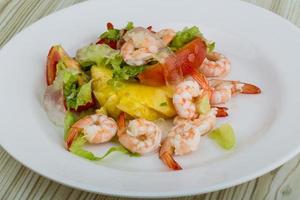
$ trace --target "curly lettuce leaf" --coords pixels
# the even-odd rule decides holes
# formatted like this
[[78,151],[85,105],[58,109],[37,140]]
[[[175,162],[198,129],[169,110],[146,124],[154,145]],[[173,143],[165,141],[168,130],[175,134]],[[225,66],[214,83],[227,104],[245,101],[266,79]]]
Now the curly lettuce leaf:
[[186,44],[191,41],[197,37],[201,37],[202,35],[198,27],[194,26],[190,28],[185,28],[181,31],[177,32],[176,35],[171,42],[169,46],[172,50],[177,50],[182,47]]
[[125,66],[121,67],[114,67],[113,70],[113,79],[118,80],[128,80],[128,79],[136,77],[139,73],[143,72],[145,68],[145,66]]
[[76,118],[72,112],[68,111],[65,113],[64,124],[64,139],[65,141],[68,135],[68,132],[72,125],[76,122]]
[[125,30],[129,31],[130,30],[134,28],[134,26],[133,22],[128,22],[125,28]]
[[85,105],[90,102],[92,102],[92,87],[91,85],[92,81],[89,81],[89,82],[85,84],[80,87],[77,95],[76,105],[76,109],[78,106]]
[[110,29],[100,35],[100,39],[106,39],[114,41],[118,41],[120,38],[120,30],[116,29]]
[[236,138],[234,132],[234,131],[230,124],[226,123],[227,124],[223,124],[218,128],[212,131],[209,135],[210,138],[212,139],[223,148],[227,150],[231,149],[235,146],[236,142]]
[[73,142],[70,148],[70,152],[71,152],[74,154],[92,161],[98,161],[103,159],[109,155],[114,152],[118,152],[129,155],[129,156],[133,156],[137,157],[140,156],[140,155],[136,153],[132,153],[122,146],[116,146],[112,147],[102,156],[96,156],[91,152],[84,149],[83,147],[86,143],[87,142],[83,135],[79,135]]
[[122,62],[122,58],[119,50],[115,50],[109,47],[108,45],[104,44],[99,45],[95,44],[90,45],[82,48],[78,50],[76,55],[76,59],[84,69],[93,65],[102,65],[106,66],[108,65],[113,67],[116,66],[120,66]]
[[207,47],[207,51],[210,52],[212,52],[215,48],[215,42],[213,41],[205,41]]
[[[118,29],[112,28],[114,29],[110,29],[100,35],[100,39],[103,39],[113,41],[117,41],[121,38],[122,34],[120,29]],[[133,22],[128,22],[124,29],[122,30],[126,30],[128,31],[134,28],[134,26]]]
[[63,77],[64,83],[63,90],[67,108],[70,109],[72,108],[76,110],[79,106],[84,105],[85,105],[90,102],[92,102],[92,92],[91,81],[80,86],[79,87],[78,80],[78,76],[80,76],[80,74],[71,72],[64,69],[64,73]]

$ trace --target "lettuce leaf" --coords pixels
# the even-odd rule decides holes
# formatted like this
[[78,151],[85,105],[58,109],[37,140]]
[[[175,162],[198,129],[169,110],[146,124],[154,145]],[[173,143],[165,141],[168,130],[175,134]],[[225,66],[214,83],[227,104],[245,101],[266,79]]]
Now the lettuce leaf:
[[110,29],[100,35],[100,39],[106,39],[110,40],[117,41],[120,39],[120,30],[116,29]]
[[205,42],[207,47],[207,52],[212,52],[215,48],[215,42],[214,41],[210,41],[206,40]]
[[72,108],[76,110],[79,106],[84,105],[92,101],[92,92],[91,81],[80,86],[79,87],[78,80],[78,79],[80,75],[79,73],[73,73],[68,70],[64,70],[63,80],[64,84],[63,88],[66,105],[68,109]]
[[130,78],[136,77],[139,73],[143,72],[145,68],[145,66],[125,66],[121,67],[114,67],[113,70],[113,79],[118,80],[128,80]]
[[231,149],[235,146],[236,142],[236,138],[234,132],[234,131],[230,124],[226,123],[227,124],[223,124],[218,128],[212,131],[209,135],[210,138],[212,139],[223,148],[227,150]]
[[[115,29],[110,29],[100,35],[100,39],[104,39],[112,41],[117,41],[121,38],[122,34],[121,36],[122,33],[120,29],[117,29],[113,28]],[[128,22],[124,29],[122,30],[126,30],[128,31],[134,28],[134,26],[133,22]]]
[[87,83],[83,85],[79,88],[78,95],[77,93],[76,108],[79,106],[84,105],[85,105],[90,102],[92,102],[92,85],[91,87],[92,80]]
[[125,28],[125,30],[129,31],[130,30],[134,28],[134,26],[133,22],[128,22]]
[[76,55],[76,59],[80,64],[83,68],[89,67],[93,65],[102,65],[106,66],[108,65],[112,67],[120,66],[122,62],[122,58],[119,50],[115,50],[109,47],[108,45],[104,44],[99,45],[93,44],[82,48],[78,50]]
[[66,103],[68,109],[72,108],[76,108],[77,98],[78,90],[79,92],[77,81],[78,83],[77,75],[72,73],[65,70],[64,73],[64,79],[63,77],[64,82],[63,91],[64,91],[64,95]]
[[72,125],[76,122],[76,118],[72,112],[68,111],[65,113],[64,124],[64,139],[65,141],[68,135],[68,132]]
[[202,35],[198,27],[194,26],[190,28],[185,28],[181,31],[177,32],[176,35],[171,42],[169,46],[172,50],[177,50],[182,47],[186,44],[191,41],[197,37],[201,37]]
[[70,148],[70,152],[81,157],[94,161],[98,161],[103,159],[113,152],[118,152],[132,156],[136,157],[140,156],[139,154],[131,152],[122,146],[116,146],[112,147],[102,156],[96,156],[91,152],[84,149],[83,150],[84,143],[85,145],[87,141],[82,134],[76,138],[73,142]]

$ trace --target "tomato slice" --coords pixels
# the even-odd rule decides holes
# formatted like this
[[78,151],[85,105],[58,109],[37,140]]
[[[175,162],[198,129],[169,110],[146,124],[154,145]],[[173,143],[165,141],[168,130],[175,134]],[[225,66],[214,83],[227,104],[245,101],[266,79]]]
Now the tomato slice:
[[50,50],[48,54],[48,56],[46,68],[46,78],[47,84],[48,86],[52,84],[55,79],[56,75],[56,66],[61,57],[59,51],[53,46]]
[[57,46],[52,46],[48,54],[46,68],[46,78],[47,84],[48,86],[52,84],[56,77],[56,73],[57,69],[56,66],[59,61],[62,60],[66,66],[67,67],[69,68],[80,69],[80,66],[78,62],[69,56],[66,52],[60,45],[55,45]]
[[206,56],[206,46],[204,42],[201,38],[196,38],[177,51],[174,56],[171,56],[167,58],[165,63],[163,64],[158,63],[151,66],[146,69],[138,77],[141,83],[152,86],[160,86],[168,84],[172,84],[177,82],[181,80],[183,76],[188,75],[192,73],[194,69],[198,69],[204,60]]

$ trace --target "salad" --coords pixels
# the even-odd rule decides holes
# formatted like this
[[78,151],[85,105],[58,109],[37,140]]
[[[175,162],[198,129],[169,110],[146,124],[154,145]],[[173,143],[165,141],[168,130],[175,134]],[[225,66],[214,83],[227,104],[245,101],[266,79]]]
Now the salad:
[[[236,143],[233,129],[229,123],[216,127],[217,117],[228,117],[228,108],[224,106],[235,94],[258,94],[262,91],[256,86],[238,81],[224,80],[231,67],[230,60],[222,54],[214,51],[215,43],[206,39],[197,26],[187,27],[180,31],[169,29],[155,30],[151,27],[137,27],[130,21],[124,28],[115,28],[112,23],[107,23],[107,30],[93,43],[78,49],[75,57],[71,57],[61,45],[52,46],[48,54],[46,68],[46,78],[47,86],[44,96],[44,107],[50,119],[57,125],[64,126],[64,136],[65,148],[72,153],[84,158],[95,161],[103,159],[113,152],[120,152],[135,157],[156,153],[165,165],[173,170],[179,170],[183,168],[175,161],[174,156],[181,156],[197,151],[200,141],[207,136],[225,149],[232,149]],[[96,145],[111,141],[118,143],[101,156],[95,155],[84,148],[85,144],[90,143]],[[172,121],[172,128],[164,131],[162,124]]]

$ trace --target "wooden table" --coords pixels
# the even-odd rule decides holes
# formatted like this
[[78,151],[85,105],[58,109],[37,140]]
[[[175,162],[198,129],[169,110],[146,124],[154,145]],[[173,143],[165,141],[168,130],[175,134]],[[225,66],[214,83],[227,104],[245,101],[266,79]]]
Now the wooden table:
[[[19,163],[11,157],[0,147],[0,199],[78,199],[82,200],[91,199],[122,199],[120,198],[109,197],[86,192],[68,187],[49,180],[33,172]],[[263,176],[249,182],[234,187],[219,191],[192,197],[175,198],[188,200],[193,199],[222,199],[226,200],[231,199],[253,199],[257,200],[264,199],[300,199],[300,155],[284,165]],[[14,35],[35,21],[55,11],[82,1],[83,0],[0,0],[0,48],[14,36]],[[290,21],[300,27],[300,0],[245,0],[247,1],[256,4],[272,11],[282,16]]]

